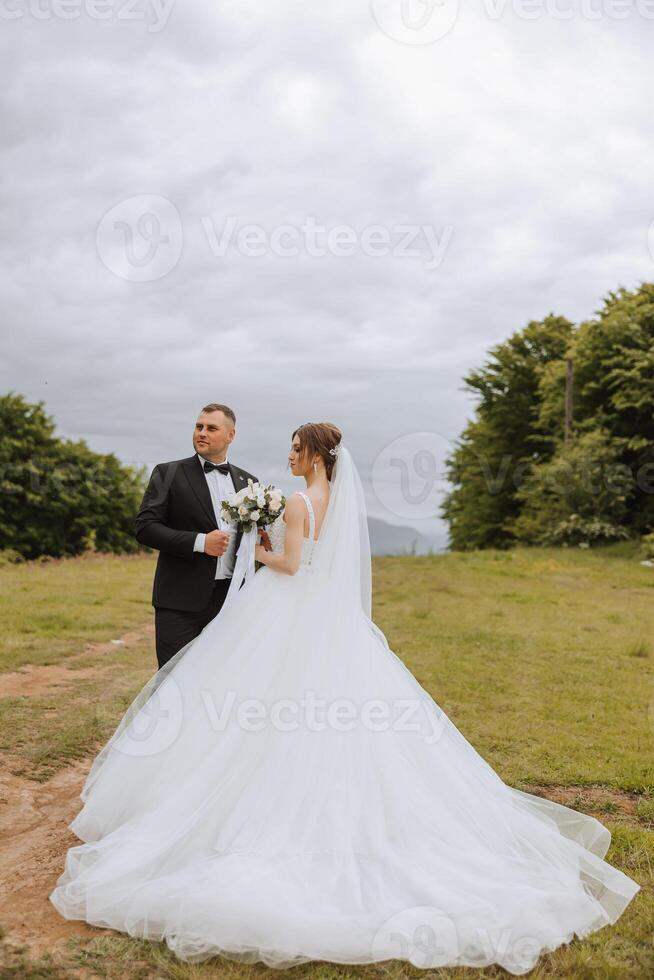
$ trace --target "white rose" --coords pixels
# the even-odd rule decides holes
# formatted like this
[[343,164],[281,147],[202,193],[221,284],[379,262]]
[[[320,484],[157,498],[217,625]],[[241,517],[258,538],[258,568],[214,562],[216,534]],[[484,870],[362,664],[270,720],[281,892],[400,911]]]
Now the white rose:
[[248,514],[248,509],[242,505],[238,507],[238,513],[240,517],[246,517]]
[[250,513],[250,519],[253,523],[254,522],[258,521],[260,517],[260,512],[259,510],[255,510]]
[[281,500],[275,499],[269,503],[269,509],[272,513],[276,513],[280,510],[281,506]]

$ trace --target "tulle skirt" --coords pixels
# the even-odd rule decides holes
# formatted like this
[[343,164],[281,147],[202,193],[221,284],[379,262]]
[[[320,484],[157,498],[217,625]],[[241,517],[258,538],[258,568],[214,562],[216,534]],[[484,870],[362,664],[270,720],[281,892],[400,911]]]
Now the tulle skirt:
[[358,607],[333,606],[308,567],[291,578],[263,568],[237,599],[145,686],[93,764],[82,794],[83,808],[70,826],[83,843],[68,850],[64,872],[49,898],[64,917],[166,943],[184,961],[198,961],[217,954],[283,968],[312,959],[354,964],[404,958],[419,967],[500,965],[516,975],[532,969],[540,953],[614,922],[638,890],[636,882],[603,861],[611,835],[596,819],[508,787],[470,745],[390,649],[383,636]]

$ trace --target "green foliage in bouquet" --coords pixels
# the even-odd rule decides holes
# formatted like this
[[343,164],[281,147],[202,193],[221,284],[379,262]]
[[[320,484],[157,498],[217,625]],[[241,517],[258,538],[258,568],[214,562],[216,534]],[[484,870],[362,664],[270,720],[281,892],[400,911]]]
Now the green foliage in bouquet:
[[234,523],[238,530],[246,532],[258,527],[262,528],[272,524],[281,513],[285,504],[285,498],[279,489],[271,485],[265,486],[248,479],[248,486],[221,502],[222,512],[226,519]]

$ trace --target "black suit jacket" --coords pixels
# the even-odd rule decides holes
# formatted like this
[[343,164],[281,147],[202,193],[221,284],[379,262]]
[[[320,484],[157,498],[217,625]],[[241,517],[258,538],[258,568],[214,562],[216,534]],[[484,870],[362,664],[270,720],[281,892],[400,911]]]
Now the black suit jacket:
[[[188,458],[157,465],[153,471],[136,519],[136,539],[142,544],[158,550],[159,554],[154,581],[152,602],[153,606],[190,611],[199,611],[207,605],[211,597],[215,579],[217,559],[193,550],[197,533],[207,533],[218,528],[203,467],[196,454]],[[230,472],[236,492],[246,486],[249,478],[256,482],[256,477],[229,463]],[[237,551],[242,537],[239,531],[236,543]]]

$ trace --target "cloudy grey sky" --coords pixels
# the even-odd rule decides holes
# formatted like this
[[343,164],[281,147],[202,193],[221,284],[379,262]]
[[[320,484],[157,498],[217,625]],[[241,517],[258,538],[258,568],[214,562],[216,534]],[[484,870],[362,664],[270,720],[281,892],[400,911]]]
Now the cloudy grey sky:
[[647,232],[654,217],[652,120],[654,0],[470,0],[462,10],[454,0],[332,0],[328,3],[238,0],[0,0],[3,83],[0,96],[2,349],[0,388],[44,400],[63,434],[146,465],[188,454],[196,409],[210,399],[230,403],[239,416],[234,461],[290,488],[284,465],[291,429],[302,421],[326,419],[339,423],[360,465],[372,513],[394,523],[411,523],[442,541],[445,531],[433,517],[441,482],[425,497],[431,455],[438,463],[473,411],[460,379],[496,341],[553,310],[578,321],[592,313],[608,290],[654,277]]

